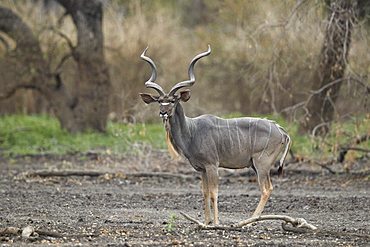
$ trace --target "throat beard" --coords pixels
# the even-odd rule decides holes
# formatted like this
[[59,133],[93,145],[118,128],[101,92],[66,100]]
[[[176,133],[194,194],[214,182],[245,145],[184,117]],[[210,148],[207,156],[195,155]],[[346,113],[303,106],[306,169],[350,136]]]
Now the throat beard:
[[168,132],[169,132],[171,128],[170,127],[169,118],[167,117],[162,119],[164,120],[163,121],[164,127],[167,133]]
[[167,117],[168,118],[163,118],[163,122],[166,133],[166,140],[171,157],[176,161],[180,161],[182,156],[181,151],[179,151],[172,139],[171,134],[171,126],[169,120],[171,119]]

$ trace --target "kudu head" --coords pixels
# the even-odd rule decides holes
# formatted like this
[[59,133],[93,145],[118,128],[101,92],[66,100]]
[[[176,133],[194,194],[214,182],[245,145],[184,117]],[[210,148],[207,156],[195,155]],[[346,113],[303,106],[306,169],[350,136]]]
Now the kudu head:
[[152,70],[152,74],[149,80],[145,84],[146,87],[155,89],[158,92],[159,96],[155,96],[150,94],[140,93],[140,95],[143,101],[148,104],[155,102],[158,102],[160,106],[160,110],[159,115],[165,120],[172,116],[177,104],[181,101],[185,102],[189,100],[190,96],[190,90],[179,91],[179,94],[175,94],[180,88],[192,86],[195,83],[194,68],[195,63],[201,58],[207,56],[211,53],[211,49],[208,44],[208,51],[200,54],[194,57],[190,64],[188,71],[189,76],[190,80],[180,82],[173,86],[169,93],[165,93],[161,86],[160,86],[154,82],[156,78],[157,73],[155,64],[149,57],[145,56],[145,54],[148,48],[145,49],[141,56],[142,59],[148,62],[151,66]]

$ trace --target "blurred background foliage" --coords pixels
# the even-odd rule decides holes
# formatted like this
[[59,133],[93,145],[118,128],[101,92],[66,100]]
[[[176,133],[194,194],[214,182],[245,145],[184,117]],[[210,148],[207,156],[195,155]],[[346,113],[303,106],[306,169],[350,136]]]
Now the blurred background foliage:
[[[112,87],[110,117],[113,121],[128,122],[158,121],[153,113],[154,106],[145,106],[140,100],[137,93],[145,91],[144,83],[150,75],[151,71],[147,63],[140,59],[140,55],[146,47],[150,47],[147,53],[155,62],[158,68],[158,82],[166,91],[179,81],[186,80],[188,64],[195,55],[206,50],[209,43],[212,48],[212,54],[197,65],[195,70],[197,81],[192,88],[192,100],[185,105],[187,115],[194,116],[204,113],[223,115],[234,112],[244,115],[257,114],[275,114],[282,113],[292,121],[299,119],[299,109],[291,107],[307,99],[312,82],[308,79],[317,65],[327,19],[325,14],[327,6],[324,1],[314,1],[276,0],[255,1],[217,0],[213,1],[159,0],[154,1],[124,0],[106,0],[104,4],[104,27],[106,60],[110,67]],[[56,67],[69,48],[65,39],[50,29],[54,28],[65,34],[72,42],[76,43],[76,30],[70,18],[64,18],[58,23],[58,19],[63,13],[63,9],[54,1],[1,0],[1,4],[19,14],[30,26],[40,40],[44,53],[52,67]],[[355,26],[349,57],[349,63],[346,76],[359,76],[368,83],[368,75],[370,71],[370,30],[367,16]],[[0,114],[27,113],[51,113],[45,100],[35,91],[22,89],[9,99],[3,100],[0,106]],[[356,113],[361,114],[368,112],[367,95],[366,90],[359,84],[348,83],[341,88],[341,94],[336,105],[338,118]],[[62,70],[63,81],[71,88],[77,83],[73,60],[67,60],[64,64]],[[0,59],[6,48],[0,44]]]
[[[317,159],[324,160],[338,155],[342,147],[351,146],[354,139],[370,133],[369,91],[360,83],[354,83],[348,80],[343,83],[336,107],[336,121],[329,136],[324,140],[319,137],[294,135],[303,112],[299,105],[309,97],[312,83],[310,79],[318,64],[327,22],[327,1],[266,0],[262,1],[238,0],[191,1],[183,0],[105,0],[103,22],[106,61],[109,65],[111,83],[110,112],[106,135],[91,133],[73,135],[60,128],[56,120],[47,116],[53,116],[46,100],[35,90],[20,89],[10,98],[0,101],[1,122],[0,140],[8,155],[36,153],[83,153],[96,149],[102,152],[120,154],[139,152],[146,144],[159,149],[166,148],[163,128],[160,123],[157,106],[145,105],[138,96],[139,92],[155,92],[145,88],[144,83],[150,76],[151,70],[148,64],[140,59],[140,54],[149,45],[147,54],[156,63],[158,71],[157,83],[167,91],[176,83],[187,79],[188,65],[194,56],[206,50],[209,43],[212,48],[212,54],[198,62],[195,69],[196,83],[191,89],[193,98],[187,103],[183,104],[187,115],[191,117],[206,113],[229,117],[242,116],[267,116],[286,128],[292,135],[295,158],[302,162]],[[60,5],[52,0],[37,1],[21,0],[0,0],[0,5],[9,8],[23,18],[38,38],[46,59],[54,69],[69,51],[68,40],[75,45],[77,41],[77,32],[70,18],[58,19],[65,13]],[[357,79],[369,87],[370,57],[369,12],[363,3],[361,16],[353,31],[345,76]],[[63,81],[71,90],[78,83],[74,59],[67,59],[60,70]],[[16,44],[0,33],[0,39],[6,39],[10,47],[0,44],[0,62],[8,49],[14,49]],[[363,151],[350,150],[347,159],[363,156]],[[360,148],[369,149],[369,141],[361,143]],[[42,114],[37,118],[24,116],[33,114]],[[24,139],[24,145],[18,141]]]

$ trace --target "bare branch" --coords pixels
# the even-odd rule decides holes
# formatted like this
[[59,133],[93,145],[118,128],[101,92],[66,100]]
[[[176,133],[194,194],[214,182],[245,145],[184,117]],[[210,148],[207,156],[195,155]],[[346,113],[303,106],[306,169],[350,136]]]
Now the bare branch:
[[354,138],[346,147],[342,147],[338,150],[340,151],[337,160],[339,162],[343,162],[348,151],[352,150],[361,152],[370,153],[370,150],[361,148],[353,147],[353,145],[359,144],[368,140],[369,140],[369,134],[365,133],[367,134],[363,134],[361,137],[357,138]]
[[66,60],[68,60],[68,57],[69,59],[72,55],[73,54],[69,53],[65,55],[64,55],[62,59],[61,59],[59,63],[54,70],[54,73],[60,73],[60,70]]
[[285,28],[290,22],[290,21],[294,15],[303,4],[310,1],[311,0],[301,0],[295,5],[285,20],[277,23],[268,24],[270,23],[264,23],[258,26],[251,36],[253,36],[257,34],[260,31],[266,28],[278,28],[280,27]]
[[17,90],[22,88],[27,89],[40,89],[36,85],[28,83],[24,82],[26,83],[22,83],[10,88],[9,90],[4,90],[0,92],[0,100],[2,99],[6,99],[10,97],[15,94]]
[[111,173],[100,171],[70,170],[39,170],[35,171],[24,172],[17,177],[17,179],[26,179],[34,177],[57,177],[80,176],[87,176],[96,177],[100,176],[119,177],[155,177],[170,178],[177,177],[182,178],[186,178],[186,175],[175,174],[169,173],[157,173],[159,172],[153,173],[149,172],[139,173],[124,173],[126,174]]
[[293,218],[289,216],[283,215],[261,215],[263,216],[249,218],[249,219],[242,221],[235,225],[235,227],[239,227],[237,228],[243,227],[249,224],[256,222],[268,220],[281,220],[286,222],[287,223],[291,223],[294,227],[312,229],[310,230],[315,230],[318,228],[308,223],[305,219],[301,218]]
[[257,217],[253,217],[246,220],[241,221],[238,223],[234,225],[229,226],[213,225],[206,225],[186,214],[182,212],[179,213],[182,215],[187,219],[197,224],[199,229],[202,230],[236,230],[244,227],[245,226],[256,222],[268,220],[281,220],[287,222],[285,223],[290,223],[295,227],[300,228],[304,228],[314,230],[318,228],[308,223],[305,219],[301,218],[293,218],[289,216],[283,215],[265,215]]
[[329,83],[316,90],[312,90],[309,92],[313,95],[314,94],[319,94],[325,90],[335,85],[336,84],[346,80],[355,82],[359,84],[365,88],[367,93],[370,93],[370,86],[365,83],[364,81],[351,77],[343,77],[345,78],[340,78]]
[[67,35],[66,35],[60,31],[54,28],[55,27],[50,27],[49,29],[54,32],[60,36],[64,39],[65,39],[67,43],[71,50],[72,52],[75,48],[75,47],[72,42]]
[[[284,37],[285,31],[292,18],[303,4],[310,0],[301,0],[295,5],[285,20],[279,23],[275,24],[262,24],[253,32],[252,36],[261,30],[267,27],[272,28],[281,27],[281,31],[279,35],[276,39],[273,45],[273,52],[269,67],[267,85],[265,88],[264,96],[268,94],[271,98],[269,102],[270,102],[270,106],[274,113],[278,113],[277,109],[275,105],[275,99],[276,91],[275,93],[276,86],[284,91],[286,91],[274,74],[277,74],[277,68],[278,60],[280,55],[280,51],[278,48],[280,41]],[[264,98],[266,97],[261,97]]]
[[304,233],[311,233],[323,235],[336,236],[341,238],[344,237],[350,237],[357,238],[370,239],[370,235],[366,234],[364,234],[345,232],[341,231],[341,232],[332,231],[322,230],[313,230],[302,228],[291,227],[286,223],[282,223],[282,226],[283,230],[287,231],[301,234]]
[[238,228],[233,226],[229,226],[213,225],[206,225],[197,220],[190,216],[182,212],[180,212],[180,214],[190,221],[196,224],[199,230],[238,230]]
[[59,27],[61,25],[64,18],[70,14],[70,13],[67,9],[64,14],[58,19],[57,24]]
[[22,236],[22,238],[32,238],[28,240],[30,240],[37,241],[35,240],[40,240],[44,239],[41,237],[51,237],[55,238],[72,237],[96,237],[99,235],[89,234],[64,234],[53,231],[38,229],[33,228],[35,227],[29,226],[24,227],[26,228],[20,229],[22,228],[12,227],[7,227],[3,229],[0,229],[0,236],[3,235],[9,235],[9,234]]
[[[294,121],[301,121],[297,119],[297,113],[299,109],[303,109],[304,113],[301,119],[303,119],[308,116],[312,116],[308,108],[308,104],[315,94],[316,95],[317,95],[321,93],[325,90],[329,89],[339,83],[346,81],[358,84],[363,87],[364,87],[365,91],[366,94],[370,94],[370,87],[365,81],[350,76],[348,77],[340,78],[329,83],[316,90],[311,90],[310,89],[308,98],[304,101],[298,103],[292,106],[282,109],[281,112],[287,112],[285,113],[291,112],[292,116],[293,114]],[[324,122],[317,125],[312,129],[311,134],[314,137],[317,130],[317,129],[325,125],[325,126],[329,126],[330,125],[332,121],[328,121],[330,122]],[[329,97],[328,101],[332,104],[334,104],[330,98],[330,97],[331,96],[326,96]]]
[[345,148],[341,148],[341,150],[346,151],[352,150],[357,151],[370,153],[370,149],[359,148],[353,147],[343,147]]
[[9,43],[3,38],[5,37],[0,36],[0,41],[4,44],[6,51],[6,52],[10,52],[10,48]]
[[[342,237],[344,236],[358,238],[370,239],[370,235],[366,234],[362,234],[345,232],[339,232],[323,230],[318,229],[317,227],[313,225],[308,223],[305,219],[301,218],[295,218],[285,215],[265,215],[263,216],[250,218],[246,220],[242,221],[235,225],[230,226],[212,225],[205,225],[197,220],[188,215],[184,213],[180,212],[180,214],[190,221],[198,225],[198,230],[221,230],[236,231],[241,230],[245,226],[257,222],[267,220],[280,220],[284,221],[282,225],[283,230],[301,234],[304,233],[312,233],[316,234],[338,236]],[[292,227],[287,225],[291,224]]]

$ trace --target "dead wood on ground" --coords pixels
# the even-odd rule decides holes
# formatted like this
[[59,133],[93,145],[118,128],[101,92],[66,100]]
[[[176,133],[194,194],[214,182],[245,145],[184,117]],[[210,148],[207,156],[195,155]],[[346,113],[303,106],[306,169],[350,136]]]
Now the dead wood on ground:
[[287,231],[301,234],[308,233],[324,235],[329,235],[339,237],[343,237],[347,236],[348,237],[359,238],[370,239],[370,235],[368,234],[363,234],[346,232],[342,231],[342,232],[331,231],[323,230],[318,230],[320,229],[313,230],[309,229],[292,227],[288,225],[289,224],[283,222],[282,225],[283,230]]
[[233,225],[228,226],[216,225],[206,225],[190,216],[186,214],[181,212],[180,214],[184,216],[187,219],[197,224],[198,225],[198,229],[203,230],[235,230],[243,228],[245,226],[256,222],[268,220],[281,220],[291,224],[295,227],[300,228],[305,228],[314,230],[317,229],[314,225],[307,223],[306,219],[300,218],[294,218],[289,216],[283,215],[264,215],[257,217],[253,217],[239,222]]
[[44,230],[40,229],[37,229],[32,226],[26,226],[25,228],[21,229],[22,228],[12,227],[7,227],[3,229],[0,229],[0,240],[5,241],[7,241],[7,236],[12,235],[20,236],[23,240],[26,240],[30,242],[33,242],[45,239],[52,238],[62,238],[66,237],[70,238],[89,237],[96,237],[99,235],[95,234],[63,234],[53,231]]
[[154,177],[171,178],[175,177],[186,178],[188,175],[168,173],[145,172],[141,173],[127,173],[123,174],[119,173],[112,173],[99,171],[79,170],[38,170],[36,171],[31,171],[22,173],[19,177],[20,178],[43,177],[58,177],[81,176],[86,176],[97,177],[101,176],[126,178],[127,177]]
[[228,226],[222,225],[206,225],[190,216],[184,213],[180,212],[186,219],[196,224],[199,230],[219,230],[240,231],[243,227],[251,224],[257,222],[268,220],[280,220],[284,221],[282,225],[283,230],[300,234],[304,233],[308,233],[326,235],[330,235],[340,237],[350,237],[359,238],[370,239],[370,235],[366,234],[353,233],[347,232],[341,232],[322,230],[313,225],[308,223],[305,219],[301,218],[295,218],[285,215],[263,215],[258,217],[254,217],[241,221],[236,224]]

